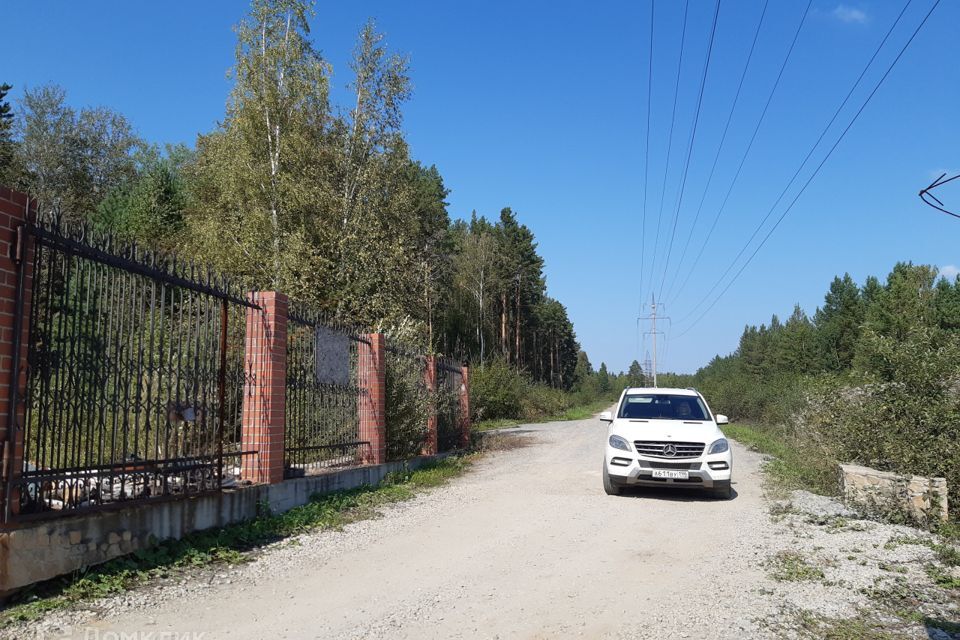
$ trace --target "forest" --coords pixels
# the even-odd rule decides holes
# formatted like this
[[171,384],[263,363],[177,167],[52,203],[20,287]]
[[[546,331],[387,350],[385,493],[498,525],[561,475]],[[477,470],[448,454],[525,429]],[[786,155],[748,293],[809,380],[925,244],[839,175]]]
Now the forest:
[[715,358],[693,375],[663,375],[663,384],[696,387],[704,392],[716,411],[727,413],[736,421],[759,423],[779,430],[793,450],[801,452],[808,467],[804,483],[828,491],[836,491],[836,462],[855,462],[886,470],[948,478],[952,501],[960,498],[960,299],[960,280],[941,277],[935,267],[899,262],[883,281],[873,276],[858,285],[848,273],[831,281],[822,305],[810,317],[797,305],[785,322],[774,315],[768,323],[744,328],[736,352]]
[[334,105],[329,95],[334,71],[310,37],[311,5],[305,1],[256,0],[237,28],[236,63],[228,73],[233,83],[219,127],[198,135],[194,145],[151,143],[139,137],[133,123],[112,108],[72,106],[64,89],[54,85],[16,88],[0,84],[0,183],[31,194],[42,214],[89,225],[122,241],[200,262],[248,290],[279,290],[337,322],[385,331],[417,347],[477,365],[477,417],[508,417],[486,407],[483,394],[488,363],[509,369],[522,390],[546,388],[556,408],[568,408],[574,390],[582,400],[605,388],[582,353],[564,304],[548,295],[543,264],[533,231],[507,206],[491,219],[474,212],[465,219],[452,218],[446,201],[449,192],[437,167],[412,157],[403,128],[403,107],[412,98],[410,59],[388,49],[373,20],[360,28],[349,67],[351,104]]

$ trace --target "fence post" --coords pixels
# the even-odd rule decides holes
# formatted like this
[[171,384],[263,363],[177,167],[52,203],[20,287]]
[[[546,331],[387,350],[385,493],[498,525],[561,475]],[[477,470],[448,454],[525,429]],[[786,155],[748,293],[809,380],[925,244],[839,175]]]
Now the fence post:
[[284,481],[284,443],[285,421],[288,299],[286,295],[276,292],[250,292],[247,299],[261,308],[246,308],[245,360],[246,377],[243,398],[241,444],[243,451],[254,451],[257,453],[242,457],[242,478],[257,483],[275,484]]
[[422,455],[435,455],[438,451],[438,423],[436,389],[437,391],[436,356],[427,354],[424,359],[424,368],[423,377],[428,399],[427,430],[426,437],[422,451]]
[[472,427],[470,413],[470,386],[469,367],[465,365],[461,365],[461,383],[458,394],[459,406],[460,430],[460,444],[462,448],[466,448],[470,445],[471,439],[471,429]]
[[359,420],[359,430],[360,440],[370,443],[365,447],[361,447],[360,459],[363,464],[380,464],[386,462],[386,388],[385,335],[378,333],[363,335],[358,347]]
[[4,416],[0,424],[0,442],[2,446],[3,490],[0,496],[4,521],[18,512],[20,503],[20,489],[17,483],[23,469],[25,402],[28,372],[28,356],[34,261],[34,247],[31,235],[22,232],[21,227],[35,216],[35,209],[26,194],[0,187],[0,387],[6,387],[0,394],[0,411]]

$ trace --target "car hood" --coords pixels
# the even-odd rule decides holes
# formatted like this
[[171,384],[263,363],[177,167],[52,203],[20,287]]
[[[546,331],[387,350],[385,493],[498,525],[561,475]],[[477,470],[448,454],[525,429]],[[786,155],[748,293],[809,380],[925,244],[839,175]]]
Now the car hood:
[[708,445],[717,439],[723,437],[722,433],[713,422],[687,423],[677,420],[650,420],[646,422],[617,419],[611,425],[609,433],[619,435],[630,441],[641,440],[688,442],[702,442]]

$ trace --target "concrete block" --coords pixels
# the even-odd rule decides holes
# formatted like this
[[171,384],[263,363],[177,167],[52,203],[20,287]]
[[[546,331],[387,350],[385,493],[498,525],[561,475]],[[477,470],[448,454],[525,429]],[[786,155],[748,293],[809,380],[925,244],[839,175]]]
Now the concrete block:
[[925,523],[938,520],[945,522],[948,518],[948,494],[946,478],[931,478],[919,476],[907,476],[857,465],[841,465],[843,492],[845,500],[851,505],[869,510],[904,513],[916,522]]

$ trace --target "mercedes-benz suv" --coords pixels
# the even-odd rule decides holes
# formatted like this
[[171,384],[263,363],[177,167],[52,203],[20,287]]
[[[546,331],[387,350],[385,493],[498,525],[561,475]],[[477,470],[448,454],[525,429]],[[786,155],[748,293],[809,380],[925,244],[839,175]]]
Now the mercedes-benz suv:
[[703,488],[711,491],[718,497],[728,499],[732,496],[731,483],[733,461],[729,443],[718,426],[729,423],[727,417],[721,414],[713,415],[702,395],[694,389],[646,388],[629,388],[622,393],[615,412],[600,413],[600,420],[609,422],[603,468],[603,487],[608,495],[618,495],[625,486],[656,486],[678,488]]

